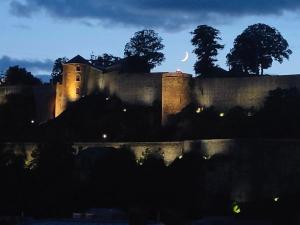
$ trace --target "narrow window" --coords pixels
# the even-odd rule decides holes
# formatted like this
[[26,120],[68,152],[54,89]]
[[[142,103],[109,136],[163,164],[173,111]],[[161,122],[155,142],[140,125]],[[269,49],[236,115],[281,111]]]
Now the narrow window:
[[80,95],[80,88],[76,88],[76,94],[79,95]]
[[76,70],[77,72],[81,72],[81,67],[80,66],[76,66]]
[[77,82],[81,81],[81,77],[78,73],[78,75],[76,75],[76,80]]

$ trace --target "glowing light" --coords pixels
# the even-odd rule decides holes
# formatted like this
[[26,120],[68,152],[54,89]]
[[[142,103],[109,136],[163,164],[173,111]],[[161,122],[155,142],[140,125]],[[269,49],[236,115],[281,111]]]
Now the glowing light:
[[127,112],[127,109],[125,108],[124,107],[123,112]]
[[237,203],[233,203],[232,211],[234,214],[238,214],[241,213],[241,209],[239,205]]
[[275,197],[274,200],[274,202],[278,202],[279,201],[279,197]]
[[108,135],[107,134],[103,134],[102,137],[103,139],[107,139]]
[[208,160],[212,157],[208,156],[203,156],[204,161],[205,160]]
[[183,155],[181,155],[180,154],[179,159],[182,159],[183,157]]
[[220,113],[219,115],[220,117],[224,117],[225,115],[225,113]]
[[107,96],[106,101],[109,101],[111,99],[108,97]]
[[36,122],[33,120],[31,120],[31,124],[34,124]]
[[199,114],[205,109],[202,107],[198,107],[196,111],[197,114]]

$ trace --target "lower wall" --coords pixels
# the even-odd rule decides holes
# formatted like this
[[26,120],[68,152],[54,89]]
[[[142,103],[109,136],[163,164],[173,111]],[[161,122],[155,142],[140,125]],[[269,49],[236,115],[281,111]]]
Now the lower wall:
[[[228,139],[230,140],[201,140],[195,141],[152,143],[75,143],[74,146],[78,153],[92,149],[107,147],[119,148],[125,146],[130,147],[135,154],[137,159],[143,158],[143,153],[148,152],[162,156],[164,158],[166,165],[169,165],[177,158],[192,150],[199,152],[199,157],[206,159],[209,165],[204,172],[205,176],[205,191],[208,197],[222,195],[225,189],[230,191],[232,200],[242,202],[257,198],[258,195],[268,198],[273,198],[281,195],[287,193],[291,194],[297,192],[299,188],[298,179],[300,175],[300,140],[270,140],[260,139],[238,140]],[[31,159],[31,153],[37,146],[37,144],[19,144],[7,143],[6,148],[18,153],[26,152],[28,163]]]

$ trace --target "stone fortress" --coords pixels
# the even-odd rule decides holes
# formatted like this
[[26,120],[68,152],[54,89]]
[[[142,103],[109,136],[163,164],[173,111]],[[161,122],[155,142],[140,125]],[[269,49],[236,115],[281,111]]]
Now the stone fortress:
[[[4,103],[7,95],[11,94],[29,92],[34,94],[36,105],[36,122],[42,123],[59,116],[66,108],[68,104],[88,95],[96,90],[107,91],[108,95],[115,95],[125,102],[133,104],[140,104],[149,106],[159,103],[161,107],[163,125],[169,116],[178,113],[186,106],[191,103],[204,107],[212,106],[224,113],[229,109],[236,106],[247,108],[257,108],[261,106],[269,92],[278,88],[285,89],[295,87],[300,88],[300,75],[296,75],[249,77],[199,78],[181,72],[167,73],[121,73],[115,69],[104,70],[93,66],[86,60],[79,55],[63,65],[62,83],[55,85],[47,85],[34,87],[6,86],[0,87],[0,105]],[[209,197],[224,193],[224,187],[230,189],[232,200],[240,202],[248,201],[255,198],[251,193],[259,188],[258,192],[267,198],[277,197],[286,192],[296,192],[298,187],[286,187],[288,174],[300,173],[299,165],[300,159],[300,140],[254,139],[231,139],[229,140],[199,140],[175,142],[129,143],[73,143],[79,155],[80,153],[89,152],[84,150],[107,147],[120,148],[124,146],[130,147],[138,160],[142,158],[145,152],[150,152],[162,155],[167,165],[171,164],[174,160],[180,158],[189,151],[196,151],[206,160],[210,160],[217,156],[225,156],[229,158],[226,162],[213,161],[215,169],[205,171],[205,190],[207,194],[207,205],[210,201]],[[37,148],[38,143],[6,143],[6,148],[16,152],[26,152],[26,157],[30,162],[32,151]],[[258,185],[253,180],[256,176],[267,178]]]
[[196,78],[189,74],[179,72],[145,73],[123,73],[113,67],[105,70],[95,67],[82,57],[78,55],[63,65],[63,75],[62,82],[56,85],[47,85],[39,87],[26,87],[6,86],[0,87],[0,105],[4,103],[7,95],[20,92],[23,90],[31,90],[35,96],[36,108],[36,122],[43,123],[60,115],[67,107],[68,103],[73,102],[92,93],[96,90],[102,91],[106,91],[111,95],[115,95],[123,101],[127,103],[151,106],[155,103],[161,104],[162,125],[166,122],[168,116],[179,112],[190,103],[194,103],[200,107],[208,107],[213,106],[217,109],[223,112],[235,106],[240,106],[247,109],[260,107],[270,91],[280,87],[284,89],[295,87],[300,88],[300,75],[238,77]]

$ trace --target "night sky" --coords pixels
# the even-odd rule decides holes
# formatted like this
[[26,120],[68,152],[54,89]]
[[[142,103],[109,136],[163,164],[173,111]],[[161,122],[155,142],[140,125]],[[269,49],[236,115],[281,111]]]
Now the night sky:
[[193,48],[190,42],[191,37],[190,33],[197,25],[204,24],[211,25],[221,31],[222,43],[225,47],[218,57],[220,66],[226,69],[226,55],[232,47],[234,38],[244,30],[249,25],[260,22],[276,27],[288,41],[293,52],[290,61],[285,61],[282,65],[275,63],[273,67],[265,72],[272,74],[293,74],[300,73],[300,0],[254,0],[248,1],[232,0],[104,0],[0,0],[0,18],[1,22],[0,45],[0,72],[5,70],[9,66],[18,64],[25,67],[36,75],[50,74],[53,60],[59,57],[66,57],[71,58],[78,54],[88,59],[92,53],[96,55],[107,53],[122,57],[125,45],[136,31],[146,28],[155,29],[164,40],[166,61],[154,71],[174,71],[178,68],[185,72],[194,74],[193,67],[196,57],[192,54],[188,62],[182,64],[181,60],[184,56],[185,51],[192,52]]

